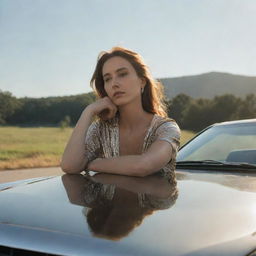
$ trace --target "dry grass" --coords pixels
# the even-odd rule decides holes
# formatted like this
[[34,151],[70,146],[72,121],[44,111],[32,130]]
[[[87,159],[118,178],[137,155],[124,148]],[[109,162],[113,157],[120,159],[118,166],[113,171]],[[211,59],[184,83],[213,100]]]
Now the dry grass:
[[195,136],[196,133],[191,131],[183,130],[182,129],[181,140],[181,145],[183,145],[188,141]]
[[[60,161],[63,151],[68,139],[72,132],[72,128],[67,128],[63,130],[59,128],[48,128],[44,127],[34,128],[8,127],[0,127],[0,170],[9,169],[14,169],[38,167],[42,167],[59,166]],[[194,136],[194,133],[189,131],[182,131],[182,135],[181,144],[183,144],[192,137]]]
[[72,131],[71,127],[63,130],[59,128],[50,128],[46,127],[32,128],[8,127],[0,127],[0,170],[7,169],[15,169],[24,168],[39,167],[58,166],[66,143]]

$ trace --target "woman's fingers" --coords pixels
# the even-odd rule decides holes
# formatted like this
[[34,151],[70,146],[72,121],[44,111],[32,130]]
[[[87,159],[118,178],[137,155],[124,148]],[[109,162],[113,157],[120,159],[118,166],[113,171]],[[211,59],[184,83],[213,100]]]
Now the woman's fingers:
[[113,104],[114,105],[110,107],[110,111],[108,113],[108,117],[109,119],[113,118],[116,114],[117,111],[117,107]]
[[107,108],[103,110],[100,114],[100,117],[104,120],[110,119],[114,117],[117,111],[117,110],[116,106],[107,106]]
[[106,97],[100,99],[89,105],[88,108],[92,111],[93,115],[97,115],[104,120],[110,119],[114,117],[117,111],[118,110],[116,105],[111,101],[109,97],[106,96]]
[[115,115],[117,111],[117,108],[109,98],[110,97],[104,97],[103,99],[105,104],[104,115],[104,120],[113,118]]

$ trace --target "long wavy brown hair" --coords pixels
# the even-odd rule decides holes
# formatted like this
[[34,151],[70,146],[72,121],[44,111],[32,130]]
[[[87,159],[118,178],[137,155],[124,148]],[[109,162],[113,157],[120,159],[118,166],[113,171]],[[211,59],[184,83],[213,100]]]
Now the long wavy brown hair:
[[142,106],[145,111],[149,113],[156,114],[161,115],[159,116],[167,117],[166,109],[166,105],[164,104],[164,100],[163,85],[158,81],[153,79],[148,67],[144,62],[141,56],[137,53],[130,50],[126,48],[120,47],[114,47],[109,51],[104,51],[99,54],[95,70],[91,79],[90,84],[96,93],[96,95],[100,98],[107,96],[107,94],[104,88],[104,82],[102,72],[103,66],[106,61],[111,58],[117,56],[121,57],[129,61],[135,70],[139,78],[143,78],[147,81],[143,91],[142,96]]

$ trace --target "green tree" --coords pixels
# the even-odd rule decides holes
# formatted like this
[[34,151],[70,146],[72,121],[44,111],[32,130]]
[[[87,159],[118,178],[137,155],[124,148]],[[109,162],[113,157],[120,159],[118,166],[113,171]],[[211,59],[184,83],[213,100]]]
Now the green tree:
[[209,111],[209,115],[211,118],[212,123],[233,120],[234,118],[235,113],[237,113],[238,109],[242,102],[240,98],[234,97],[236,96],[229,94],[224,95],[215,97],[212,101],[211,107]]
[[20,107],[20,103],[18,99],[15,97],[9,92],[0,90],[0,124],[5,124],[7,123],[7,119]]
[[70,127],[71,121],[71,120],[70,116],[66,115],[63,120],[62,119],[59,125],[62,130],[63,130],[67,127]]
[[193,100],[191,97],[185,94],[179,94],[171,100],[169,101],[168,108],[168,116],[172,118],[183,128],[184,118],[184,117],[186,110],[191,104]]
[[70,124],[73,125],[76,123],[85,107],[91,103],[95,100],[95,94],[91,93],[72,96],[56,97],[38,98],[27,98],[27,97],[19,99],[21,106],[8,120],[9,123],[13,125],[21,124],[32,125],[59,125],[66,115],[70,117]]
[[212,123],[210,118],[209,116],[209,112],[211,105],[211,100],[207,99],[200,99],[196,100],[194,99],[188,107],[184,110],[184,114],[182,126],[183,129],[198,131],[204,128]]
[[234,113],[234,118],[239,119],[245,119],[252,118],[256,118],[256,95],[252,94],[248,94],[245,98],[245,99],[241,101],[235,114]]

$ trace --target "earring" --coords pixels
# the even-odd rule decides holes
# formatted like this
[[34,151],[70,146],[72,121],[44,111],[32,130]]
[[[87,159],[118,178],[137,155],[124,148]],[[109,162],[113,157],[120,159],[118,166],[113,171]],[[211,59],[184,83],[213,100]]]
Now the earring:
[[142,86],[141,91],[142,94],[144,92],[144,88]]

